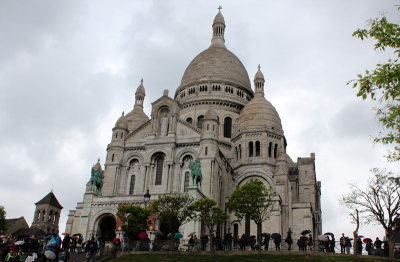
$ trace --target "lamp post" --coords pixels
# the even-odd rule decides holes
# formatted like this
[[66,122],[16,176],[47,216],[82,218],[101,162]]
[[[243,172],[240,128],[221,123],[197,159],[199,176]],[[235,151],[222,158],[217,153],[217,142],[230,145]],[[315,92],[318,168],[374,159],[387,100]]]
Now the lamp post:
[[151,196],[148,189],[147,190],[147,191],[144,195],[144,201],[146,208],[147,206],[147,205],[150,201]]

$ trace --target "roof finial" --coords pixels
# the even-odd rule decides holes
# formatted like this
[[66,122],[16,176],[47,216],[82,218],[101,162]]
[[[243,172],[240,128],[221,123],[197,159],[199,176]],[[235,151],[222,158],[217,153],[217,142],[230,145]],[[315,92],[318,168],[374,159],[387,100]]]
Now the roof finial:
[[124,110],[122,113],[122,116],[124,116]]
[[98,163],[100,163],[100,158],[98,158]]
[[52,187],[51,192],[53,192],[53,184]]
[[141,84],[143,84],[143,77],[141,80]]
[[258,67],[259,71],[261,67],[259,63]]
[[219,12],[220,12],[222,8],[220,5],[219,8],[218,6]]

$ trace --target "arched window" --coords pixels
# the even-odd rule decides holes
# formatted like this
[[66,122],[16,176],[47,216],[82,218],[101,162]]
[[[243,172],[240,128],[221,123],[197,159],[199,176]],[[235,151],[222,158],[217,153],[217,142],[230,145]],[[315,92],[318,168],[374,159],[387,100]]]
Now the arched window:
[[249,157],[253,157],[253,142],[249,142]]
[[240,159],[239,158],[238,153],[238,147],[235,147],[235,152],[236,160]]
[[56,211],[53,218],[53,222],[52,220],[53,224],[56,224],[57,218],[58,213]]
[[41,221],[40,220],[40,213],[41,215],[40,209],[37,213],[37,222]]
[[131,178],[130,186],[129,195],[133,195],[134,191],[135,179],[135,175],[132,175]]
[[241,146],[239,143],[239,159],[241,159],[242,153]]
[[45,210],[43,210],[42,221],[45,221],[46,214],[45,216],[46,213]]
[[207,130],[209,130],[209,124],[207,124]]
[[260,156],[261,152],[260,147],[260,142],[258,141],[257,140],[255,144],[256,146],[256,156]]
[[187,122],[191,124],[193,123],[193,119],[190,117],[186,119],[186,123]]
[[114,155],[113,153],[111,161],[113,162],[114,160]]
[[118,133],[117,132],[115,138],[119,137],[118,136]]
[[274,158],[276,159],[277,154],[278,144],[275,144],[274,153]]
[[272,144],[273,146],[272,142],[270,142],[268,148],[268,157],[271,158],[272,156]]
[[188,192],[188,189],[190,181],[190,173],[188,172],[186,172],[185,175],[184,188],[184,192]]
[[199,116],[197,120],[197,127],[201,129],[202,128],[202,124],[204,119],[204,116]]
[[121,138],[123,138],[123,133],[121,133]]
[[209,154],[208,153],[208,147],[205,147],[205,155]]
[[53,212],[52,209],[49,213],[48,220],[48,222],[51,222]]
[[164,158],[162,157],[160,157],[156,159],[156,172],[155,185],[161,185],[162,183],[162,176],[163,170]]
[[234,238],[237,239],[238,235],[238,224],[234,224]]
[[226,117],[224,121],[224,137],[229,138],[231,138],[232,128],[232,119],[230,117]]

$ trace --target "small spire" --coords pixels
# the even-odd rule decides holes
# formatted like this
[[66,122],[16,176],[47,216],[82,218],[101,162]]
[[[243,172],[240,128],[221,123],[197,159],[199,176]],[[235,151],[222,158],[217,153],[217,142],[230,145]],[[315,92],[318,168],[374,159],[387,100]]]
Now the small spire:
[[141,80],[141,84],[143,84],[143,77]]
[[220,13],[222,8],[221,6],[220,6],[218,7],[219,11]]
[[122,116],[124,116],[124,110],[122,113]]
[[100,163],[100,158],[98,158],[98,163]]
[[259,63],[258,67],[259,71],[261,67]]

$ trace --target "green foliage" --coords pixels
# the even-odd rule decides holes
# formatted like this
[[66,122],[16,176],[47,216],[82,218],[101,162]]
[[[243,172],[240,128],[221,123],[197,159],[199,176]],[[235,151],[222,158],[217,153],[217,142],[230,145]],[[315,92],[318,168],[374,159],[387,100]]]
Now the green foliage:
[[193,205],[194,199],[186,194],[175,193],[173,194],[165,194],[161,196],[156,200],[152,202],[151,208],[151,212],[155,214],[157,220],[164,223],[172,233],[178,232],[179,227],[184,224],[188,222],[194,218]]
[[135,237],[144,229],[148,230],[151,223],[149,219],[151,212],[149,209],[141,207],[140,205],[136,205],[128,204],[130,205],[120,206],[119,205],[117,215],[125,224],[120,227],[131,237]]
[[6,216],[6,212],[4,206],[0,206],[0,235],[3,235],[7,233],[7,227]]
[[259,225],[264,221],[268,219],[274,207],[275,202],[273,200],[272,188],[266,188],[262,182],[258,180],[256,180],[247,183],[242,186],[237,188],[231,195],[227,203],[227,206],[229,210],[234,212],[235,216],[240,220],[247,216],[252,220],[258,225]]
[[385,132],[380,132],[378,136],[374,138],[373,143],[391,144],[395,144],[395,150],[388,153],[387,157],[388,161],[396,161],[400,160],[400,104],[400,66],[398,60],[400,56],[400,29],[399,24],[389,23],[383,13],[380,18],[368,20],[370,29],[359,29],[352,34],[362,40],[369,38],[373,38],[377,41],[373,49],[379,52],[385,52],[388,48],[394,50],[394,57],[384,64],[377,64],[375,69],[371,70],[365,70],[365,74],[358,74],[358,79],[349,81],[347,84],[353,83],[353,88],[359,88],[357,96],[365,100],[368,96],[373,100],[377,100],[382,107],[373,109],[380,123],[386,130]]
[[228,219],[228,215],[227,214],[223,212],[221,208],[216,206],[218,204],[215,200],[207,198],[203,198],[198,200],[194,203],[194,211],[196,211],[198,220],[203,224],[209,229],[209,233],[213,231],[215,225],[225,222],[226,219]]

